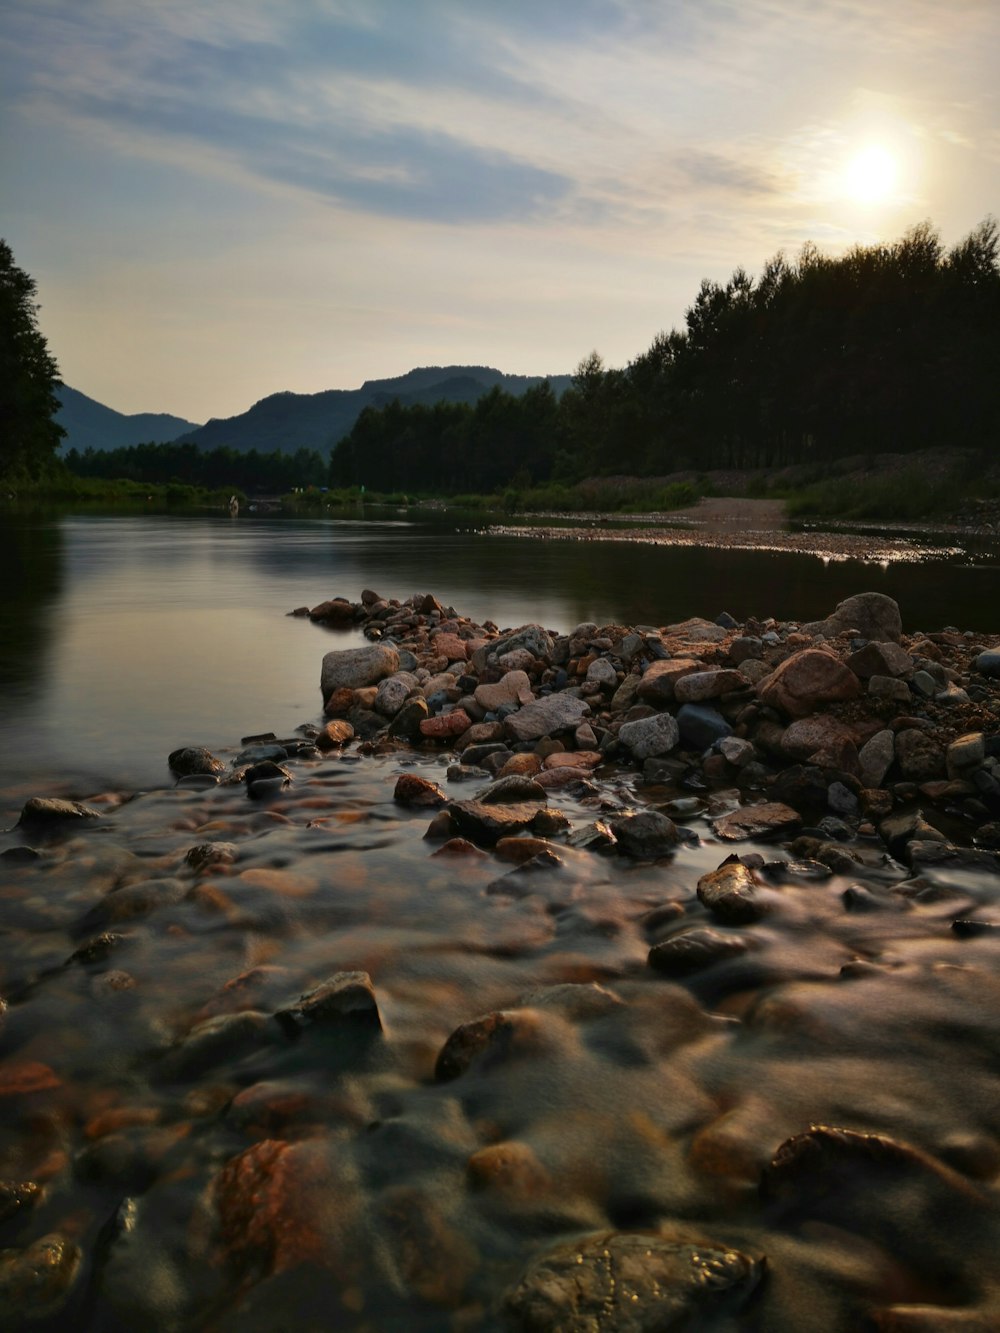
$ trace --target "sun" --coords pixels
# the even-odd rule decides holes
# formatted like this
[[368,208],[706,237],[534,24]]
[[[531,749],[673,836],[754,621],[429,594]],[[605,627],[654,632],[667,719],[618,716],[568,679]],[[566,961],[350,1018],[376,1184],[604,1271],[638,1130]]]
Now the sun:
[[870,144],[856,153],[847,163],[844,180],[846,193],[857,202],[863,204],[878,204],[886,201],[892,193],[896,184],[898,173],[897,158],[881,144]]

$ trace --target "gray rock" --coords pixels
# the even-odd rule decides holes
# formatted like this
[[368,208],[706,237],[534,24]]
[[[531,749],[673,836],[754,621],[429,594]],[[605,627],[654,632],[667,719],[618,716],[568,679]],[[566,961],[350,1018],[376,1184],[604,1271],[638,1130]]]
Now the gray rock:
[[939,683],[929,671],[921,669],[914,674],[912,682],[915,689],[925,698],[932,698],[937,694],[940,687]]
[[495,780],[476,794],[476,800],[483,804],[508,804],[526,801],[539,801],[544,803],[547,799],[546,789],[531,777],[516,774]]
[[629,856],[638,859],[652,859],[671,854],[676,847],[680,836],[675,824],[666,815],[654,810],[645,810],[626,814],[611,820],[610,827],[616,839],[620,850]]
[[885,729],[876,733],[859,751],[860,778],[864,787],[871,788],[880,787],[894,759],[895,753],[894,733],[890,730]]
[[895,642],[870,642],[847,658],[846,665],[860,678],[865,679],[875,676],[901,677],[909,674],[913,667],[913,658]]
[[635,759],[641,760],[665,754],[675,748],[678,743],[680,735],[678,723],[670,713],[658,713],[652,716],[625,723],[620,728],[618,737],[621,743],[629,749]]
[[888,641],[898,643],[902,633],[902,624],[899,606],[892,598],[877,592],[866,592],[849,597],[839,603],[835,610],[825,621],[815,622],[802,627],[805,632],[815,634],[821,633],[830,638],[849,630],[854,630],[865,639],[881,642]]
[[694,672],[677,680],[674,686],[674,698],[681,703],[696,703],[719,697],[724,694],[747,687],[746,678],[736,670],[723,669],[718,671],[704,671]]
[[985,739],[982,732],[974,732],[959,737],[948,745],[946,751],[946,769],[949,778],[957,778],[965,775],[971,770],[981,766],[985,758]]
[[565,729],[574,729],[590,710],[589,705],[582,700],[565,692],[538,698],[505,719],[506,732],[517,741],[536,740]]
[[331,651],[323,656],[321,671],[321,690],[325,698],[340,688],[358,689],[377,684],[386,677],[390,676],[399,670],[399,654],[397,648],[383,644],[373,644],[356,648]]
[[893,700],[902,704],[908,703],[912,697],[910,689],[906,681],[894,677],[883,675],[873,675],[868,678],[868,692],[872,697]]
[[526,650],[534,659],[550,659],[554,649],[553,639],[541,625],[533,623],[521,627],[491,643],[487,649],[487,660],[495,661],[513,651],[520,649]]
[[601,657],[594,660],[587,669],[586,680],[588,684],[596,684],[603,688],[614,688],[618,685],[617,671],[609,659]]
[[386,717],[395,717],[411,695],[419,688],[417,680],[411,673],[400,671],[383,679],[379,684],[373,707],[376,712]]

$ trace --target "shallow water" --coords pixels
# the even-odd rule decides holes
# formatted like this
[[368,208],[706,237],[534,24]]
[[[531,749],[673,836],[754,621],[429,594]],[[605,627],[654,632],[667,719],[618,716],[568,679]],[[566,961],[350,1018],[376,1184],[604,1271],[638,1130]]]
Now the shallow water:
[[[678,1233],[767,1259],[767,1278],[737,1314],[702,1319],[697,1328],[849,1331],[872,1309],[917,1302],[997,1310],[1000,1000],[998,932],[959,940],[950,921],[994,910],[996,883],[978,878],[900,889],[903,872],[863,845],[858,874],[876,910],[848,911],[838,877],[764,885],[765,920],[722,932],[747,938],[748,952],[682,980],[667,980],[646,965],[650,944],[709,921],[694,886],[730,849],[715,841],[706,814],[732,798],[722,793],[688,824],[696,836],[670,860],[647,865],[556,844],[560,865],[520,871],[491,852],[455,857],[424,837],[429,817],[396,806],[391,787],[412,759],[347,756],[292,762],[295,783],[267,806],[247,799],[243,786],[161,790],[107,805],[90,827],[33,843],[41,856],[24,866],[1,860],[0,990],[10,1001],[0,1043],[0,1180],[37,1182],[41,1200],[0,1226],[0,1243],[17,1247],[54,1233],[79,1248],[80,1264],[61,1328],[238,1328],[500,1328],[502,1299],[528,1262],[560,1241],[602,1231]],[[781,1142],[814,1123],[895,1137],[935,1159],[873,1164],[846,1151],[831,1184],[810,1173],[766,1201],[757,1182]],[[372,1037],[343,1026],[291,1036],[274,1016],[337,971],[361,969],[372,975],[385,1033]],[[518,1010],[508,1034],[452,1081],[435,1080],[437,1054],[457,1026],[495,1009]],[[595,796],[557,800],[576,827],[619,807],[671,795],[610,773]],[[195,873],[183,856],[204,841],[233,843],[235,860]],[[425,757],[416,770],[445,784],[445,758]]]

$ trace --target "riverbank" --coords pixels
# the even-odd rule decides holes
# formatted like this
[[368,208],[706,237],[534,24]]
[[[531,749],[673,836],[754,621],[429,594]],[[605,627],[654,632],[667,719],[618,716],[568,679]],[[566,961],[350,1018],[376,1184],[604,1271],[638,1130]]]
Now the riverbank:
[[0,1137],[0,1286],[17,1326],[265,1329],[293,1320],[303,1328],[531,1329],[598,1319],[605,1329],[656,1327],[680,1318],[717,1330],[838,1330],[996,1325],[1000,1138],[991,1054],[1000,1039],[996,905],[1000,636],[902,624],[892,599],[864,593],[814,623],[691,619],[678,624],[500,628],[459,615],[430,596],[395,602],[370,592],[303,610],[302,619],[364,631],[366,647],[322,651],[322,716],[292,737],[248,736],[232,754],[174,753],[175,788],[94,796],[79,810],[28,807],[0,854],[7,933],[0,943],[0,1094],[6,1112]]

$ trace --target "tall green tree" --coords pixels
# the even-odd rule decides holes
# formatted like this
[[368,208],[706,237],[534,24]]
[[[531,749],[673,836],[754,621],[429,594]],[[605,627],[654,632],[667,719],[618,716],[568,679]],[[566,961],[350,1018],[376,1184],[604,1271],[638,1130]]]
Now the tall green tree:
[[36,478],[48,469],[64,431],[53,419],[59,405],[56,393],[59,377],[58,367],[37,324],[36,282],[15,264],[12,250],[6,241],[0,239],[0,475],[9,480]]

